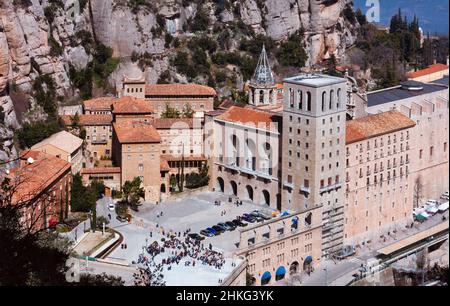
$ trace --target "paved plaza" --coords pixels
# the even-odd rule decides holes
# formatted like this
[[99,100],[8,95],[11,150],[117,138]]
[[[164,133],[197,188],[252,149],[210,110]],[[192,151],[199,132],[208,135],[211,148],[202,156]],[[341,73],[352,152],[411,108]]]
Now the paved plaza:
[[[98,201],[98,215],[111,216],[110,227],[119,232],[123,237],[126,248],[118,247],[108,255],[107,260],[125,262],[129,264],[137,263],[140,254],[146,255],[145,248],[156,241],[161,244],[161,238],[167,238],[168,233],[175,234],[182,233],[190,228],[190,233],[198,233],[203,229],[210,227],[220,222],[230,221],[243,214],[262,209],[270,210],[267,206],[256,205],[245,201],[239,206],[229,201],[229,197],[223,194],[208,192],[177,200],[170,200],[156,206],[144,204],[140,207],[138,212],[130,211],[133,216],[132,223],[121,223],[115,219],[116,214],[107,209],[108,197]],[[224,280],[243,259],[234,257],[233,253],[237,248],[239,237],[239,229],[228,231],[218,236],[206,238],[202,243],[205,249],[211,244],[212,250],[223,253],[226,262],[220,269],[208,265],[198,264],[194,267],[192,265],[186,266],[186,260],[192,264],[193,259],[188,257],[181,259],[178,265],[172,265],[171,270],[163,269],[164,279],[168,285],[206,285],[219,284],[219,280]],[[161,254],[155,258],[155,262],[161,262],[163,258]],[[221,205],[214,205],[214,201],[220,201]],[[168,253],[163,255],[170,255],[173,250],[168,250]],[[125,281],[129,283],[130,279]]]

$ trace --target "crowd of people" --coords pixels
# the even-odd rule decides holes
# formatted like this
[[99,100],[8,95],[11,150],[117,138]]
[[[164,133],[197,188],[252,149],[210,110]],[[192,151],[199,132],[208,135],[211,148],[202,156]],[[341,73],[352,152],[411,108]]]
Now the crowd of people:
[[[136,282],[140,284],[149,280],[157,280],[160,284],[163,270],[165,266],[169,272],[173,267],[177,266],[184,260],[184,266],[195,266],[199,264],[211,266],[220,270],[225,263],[225,259],[222,253],[214,250],[211,244],[206,247],[202,242],[189,237],[190,229],[183,232],[165,234],[161,242],[155,241],[148,246],[144,247],[145,253],[140,253],[137,263],[146,267],[143,269],[145,277],[139,277]],[[150,237],[154,236],[150,231]]]

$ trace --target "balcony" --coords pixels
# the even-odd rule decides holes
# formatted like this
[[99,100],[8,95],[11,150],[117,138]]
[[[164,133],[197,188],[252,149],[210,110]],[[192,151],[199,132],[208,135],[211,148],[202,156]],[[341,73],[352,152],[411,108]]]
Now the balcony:
[[342,183],[335,183],[337,184],[322,187],[319,189],[319,193],[321,193],[321,194],[326,192],[330,192],[334,190],[337,190],[342,187]]
[[92,144],[107,144],[108,140],[106,139],[101,139],[97,140],[92,140]]
[[294,189],[294,184],[291,182],[285,181],[283,184],[283,186],[288,188],[290,189]]
[[310,189],[309,187],[301,186],[300,189],[301,192],[306,194],[310,194]]
[[252,169],[243,167],[244,168],[239,168],[239,171],[244,174],[250,175],[251,176],[256,177],[256,171]]

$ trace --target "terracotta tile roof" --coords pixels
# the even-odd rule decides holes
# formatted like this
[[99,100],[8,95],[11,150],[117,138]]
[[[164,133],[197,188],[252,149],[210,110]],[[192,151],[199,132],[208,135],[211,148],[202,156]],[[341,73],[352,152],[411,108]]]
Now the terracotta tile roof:
[[431,65],[424,69],[412,72],[407,73],[407,77],[410,78],[417,78],[423,76],[441,71],[448,70],[449,68],[449,66],[442,64],[439,63]]
[[415,122],[398,111],[390,111],[368,116],[346,122],[346,143],[348,144],[379,136],[415,126]]
[[205,96],[212,97],[217,95],[217,92],[212,88],[207,86],[195,84],[156,84],[154,85],[146,85],[145,94],[147,96]]
[[[12,184],[18,187],[13,196],[13,202],[18,203],[30,200],[37,196],[47,188],[56,182],[61,176],[70,172],[71,166],[69,162],[51,155],[38,151],[29,151],[21,156],[21,165],[17,168],[11,169],[10,174]],[[27,161],[30,157],[34,160],[30,165]]]
[[46,145],[51,145],[68,153],[71,154],[81,147],[83,140],[66,131],[61,131],[56,133],[36,144],[31,147],[32,151]]
[[227,110],[222,109],[218,109],[216,110],[210,111],[205,113],[205,117],[206,116],[216,117],[224,113]]
[[154,119],[153,124],[154,125],[156,129],[183,129],[187,128],[191,129],[196,128],[201,128],[201,123],[199,119],[194,125],[194,119],[192,118],[158,118]]
[[160,162],[160,171],[170,171],[171,168],[170,167],[167,160],[162,156],[161,155]]
[[161,138],[154,126],[148,123],[135,121],[127,121],[113,124],[114,130],[120,143],[157,143],[161,142]]
[[113,114],[133,114],[140,113],[138,114],[154,113],[153,107],[150,102],[145,100],[130,96],[125,96],[118,99],[113,102],[112,109]]
[[[81,126],[91,126],[107,125],[111,125],[112,119],[112,115],[104,114],[82,114],[84,115],[79,115],[79,120],[78,125]],[[64,115],[60,116],[60,121],[66,126],[71,126],[72,124],[72,116],[68,115]]]
[[221,109],[228,109],[233,106],[238,106],[238,103],[235,102],[230,99],[224,99],[221,104],[220,104],[218,108]]
[[97,167],[93,168],[85,168],[81,169],[81,174],[104,174],[121,173],[121,168],[119,167]]
[[111,107],[112,103],[118,98],[112,97],[99,97],[101,98],[96,98],[88,100],[83,101],[83,106],[85,110],[96,111],[100,111],[111,110]]
[[216,117],[216,120],[221,120],[229,122],[238,123],[245,125],[250,125],[254,126],[258,128],[268,129],[273,131],[277,131],[280,127],[282,117],[278,114],[273,113],[265,111],[249,108],[245,108],[233,106],[222,114]]

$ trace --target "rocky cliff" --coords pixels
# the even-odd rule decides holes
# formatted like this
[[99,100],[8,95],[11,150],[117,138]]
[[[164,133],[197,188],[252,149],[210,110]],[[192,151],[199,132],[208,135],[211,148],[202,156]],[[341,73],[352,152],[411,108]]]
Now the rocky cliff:
[[[0,104],[6,117],[0,125],[5,132],[0,134],[0,142],[11,146],[12,135],[7,130],[16,129],[20,124],[18,117],[26,120],[28,116],[16,113],[39,109],[32,94],[34,81],[39,75],[48,74],[54,79],[56,93],[60,101],[70,99],[78,95],[71,81],[69,71],[72,66],[76,71],[84,69],[93,58],[80,33],[90,33],[95,43],[101,43],[113,49],[113,57],[120,58],[120,63],[115,72],[111,73],[109,79],[113,86],[120,82],[123,75],[135,76],[144,74],[149,82],[156,82],[162,73],[171,69],[169,60],[174,46],[167,42],[167,37],[178,37],[182,39],[207,35],[215,39],[224,28],[231,29],[232,40],[226,47],[228,51],[237,49],[240,38],[249,34],[242,30],[250,29],[254,33],[263,35],[281,42],[300,29],[304,31],[303,41],[308,57],[307,65],[313,65],[333,54],[339,56],[355,41],[354,26],[343,15],[344,8],[349,5],[350,0],[206,0],[150,0],[146,1],[124,0],[0,0]],[[206,31],[194,31],[192,24],[200,19],[208,19]],[[136,55],[151,57],[151,63],[136,60]],[[24,107],[22,99],[14,99],[19,95],[25,95],[29,101]],[[176,79],[182,81],[187,79],[175,71]]]

